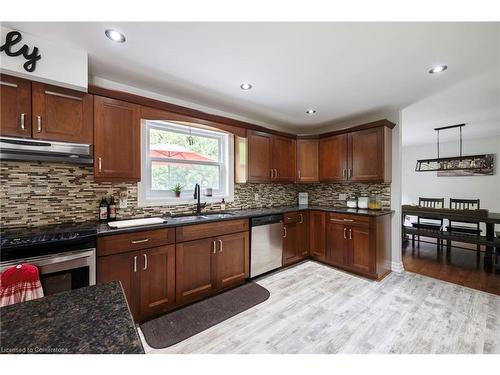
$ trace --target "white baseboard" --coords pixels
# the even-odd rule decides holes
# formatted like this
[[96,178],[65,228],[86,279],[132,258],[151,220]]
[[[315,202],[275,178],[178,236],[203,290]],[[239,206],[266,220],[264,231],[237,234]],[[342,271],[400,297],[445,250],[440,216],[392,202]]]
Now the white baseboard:
[[391,270],[394,272],[399,273],[404,272],[403,262],[391,262]]

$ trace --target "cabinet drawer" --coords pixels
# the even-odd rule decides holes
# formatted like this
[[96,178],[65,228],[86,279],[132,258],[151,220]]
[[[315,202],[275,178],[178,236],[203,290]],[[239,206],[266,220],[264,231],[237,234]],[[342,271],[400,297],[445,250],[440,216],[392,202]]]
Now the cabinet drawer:
[[283,221],[285,224],[289,224],[294,223],[301,221],[299,212],[290,212],[288,213],[284,213],[283,216]]
[[368,216],[358,215],[347,214],[329,213],[327,218],[327,222],[332,223],[341,223],[348,225],[352,225],[369,226],[369,222],[370,218]]
[[175,243],[175,231],[172,227],[167,229],[162,229],[129,233],[113,235],[98,238],[97,245],[97,255],[102,256],[120,253],[154,247]]
[[234,220],[191,225],[184,226],[176,228],[176,241],[181,242],[223,235],[233,233],[248,231],[249,227],[248,219],[243,219],[239,220]]

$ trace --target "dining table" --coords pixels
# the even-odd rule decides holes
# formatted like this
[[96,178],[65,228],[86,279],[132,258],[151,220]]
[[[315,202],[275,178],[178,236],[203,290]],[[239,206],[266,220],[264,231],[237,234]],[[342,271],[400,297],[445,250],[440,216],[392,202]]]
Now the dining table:
[[[485,271],[500,274],[500,265],[498,260],[500,248],[500,239],[499,234],[495,232],[495,225],[500,225],[500,213],[494,212],[484,209],[476,209],[472,210],[460,209],[436,208],[424,207],[416,205],[402,205],[403,234],[418,235],[435,238],[475,244],[485,246],[484,267]],[[418,216],[433,219],[443,219],[455,221],[484,223],[486,228],[486,235],[474,235],[437,230],[423,229],[404,226],[405,216]]]

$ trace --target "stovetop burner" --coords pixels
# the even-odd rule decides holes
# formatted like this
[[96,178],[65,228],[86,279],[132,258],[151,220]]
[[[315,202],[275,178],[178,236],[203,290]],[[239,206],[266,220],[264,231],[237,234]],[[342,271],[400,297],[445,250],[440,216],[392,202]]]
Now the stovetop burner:
[[28,256],[50,254],[50,253],[70,251],[87,247],[95,247],[95,240],[97,232],[96,223],[70,224],[53,225],[27,228],[13,228],[5,229],[0,232],[0,245],[1,249],[0,256],[0,260],[14,259]]

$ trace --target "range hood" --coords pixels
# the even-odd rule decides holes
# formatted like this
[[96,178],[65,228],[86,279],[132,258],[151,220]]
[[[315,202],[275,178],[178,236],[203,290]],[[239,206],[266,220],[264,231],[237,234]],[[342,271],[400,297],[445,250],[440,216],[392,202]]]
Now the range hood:
[[0,159],[5,160],[19,160],[42,161],[53,161],[86,164],[93,164],[91,145],[87,144],[82,144],[39,140],[7,137],[0,137]]

